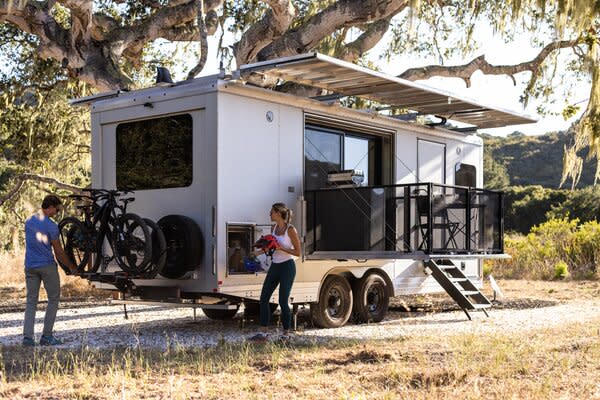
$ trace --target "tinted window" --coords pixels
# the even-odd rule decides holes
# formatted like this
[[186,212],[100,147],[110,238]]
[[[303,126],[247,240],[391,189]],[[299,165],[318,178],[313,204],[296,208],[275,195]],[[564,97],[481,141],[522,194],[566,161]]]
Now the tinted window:
[[356,169],[361,170],[365,176],[361,186],[389,184],[391,180],[391,139],[383,137],[318,127],[306,126],[305,131],[305,190],[315,190],[330,187],[328,183],[328,172]]
[[460,163],[455,173],[455,185],[459,186],[476,187],[476,166]]
[[192,117],[188,114],[120,124],[116,128],[116,181],[117,189],[126,189],[137,190],[185,187],[191,185],[192,181]]
[[328,172],[339,171],[342,169],[341,161],[342,145],[342,135],[335,132],[327,132],[306,128],[305,135],[305,185],[307,190],[319,189],[327,186],[327,176]]

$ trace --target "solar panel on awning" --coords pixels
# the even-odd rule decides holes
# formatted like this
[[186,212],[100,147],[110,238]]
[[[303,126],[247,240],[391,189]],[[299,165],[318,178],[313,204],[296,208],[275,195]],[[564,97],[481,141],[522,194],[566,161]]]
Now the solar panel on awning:
[[327,90],[345,96],[354,96],[373,100],[386,105],[415,111],[425,115],[435,115],[484,128],[491,128],[538,122],[533,118],[523,114],[490,106],[425,85],[375,71],[350,63],[317,53],[300,55],[240,66],[241,77],[247,79],[253,74],[260,74]]

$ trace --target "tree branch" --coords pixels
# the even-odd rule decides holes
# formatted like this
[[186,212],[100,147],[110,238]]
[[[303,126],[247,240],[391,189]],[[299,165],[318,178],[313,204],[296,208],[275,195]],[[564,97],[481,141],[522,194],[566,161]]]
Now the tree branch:
[[199,31],[191,25],[197,17],[198,11],[198,1],[192,0],[170,7],[164,7],[158,10],[150,17],[136,25],[120,27],[113,34],[106,39],[113,44],[112,51],[117,55],[122,55],[126,57],[135,64],[139,62],[145,44],[159,38],[168,37],[173,38],[174,36],[181,40],[195,40]]
[[204,3],[205,20],[204,18],[207,35],[213,35],[216,31],[218,27],[218,15],[216,10],[223,5],[224,0],[206,0]]
[[515,83],[514,75],[519,73],[529,71],[536,75],[544,61],[553,51],[561,49],[573,47],[580,43],[581,39],[566,41],[559,41],[553,42],[545,46],[535,58],[529,61],[513,65],[492,65],[487,62],[484,55],[478,57],[466,64],[458,66],[445,66],[433,65],[424,67],[408,69],[397,77],[413,81],[425,79],[433,77],[455,77],[463,79],[468,87],[470,87],[470,79],[474,72],[480,70],[487,75],[507,75],[511,77]]
[[337,57],[346,61],[353,62],[357,60],[367,51],[374,47],[383,37],[389,29],[391,17],[388,17],[375,22],[369,25],[365,31],[354,41],[343,47],[341,52],[337,55]]
[[[260,50],[257,56],[259,61],[303,53],[313,48],[324,38],[340,28],[347,26],[354,26],[367,23],[394,16],[409,5],[410,0],[390,0],[386,1],[376,0],[355,1],[349,0],[339,0],[312,17],[300,27],[288,31],[280,37]],[[236,59],[247,61],[236,53]]]
[[291,24],[296,14],[296,11],[291,0],[264,0],[271,8],[267,11],[262,19],[254,24],[244,33],[239,41],[234,44],[234,52],[238,66],[254,60],[259,52],[266,46],[285,32]]
[[5,203],[13,198],[22,190],[24,186],[26,181],[31,181],[44,183],[51,184],[58,188],[67,190],[72,192],[76,194],[81,194],[82,190],[79,187],[62,182],[58,181],[57,179],[35,174],[24,173],[17,176],[15,184],[12,189],[8,191],[8,193],[0,198],[0,207]]
[[203,9],[202,4],[202,0],[199,0],[199,8],[197,20],[198,22],[198,28],[200,32],[200,58],[196,66],[192,68],[188,74],[187,79],[189,80],[195,78],[196,75],[201,72],[205,65],[207,59],[208,47],[206,26],[204,20]]
[[77,49],[77,42],[88,42],[92,31],[93,19],[92,11],[93,5],[93,0],[56,0],[65,7],[70,10],[71,18],[71,26],[70,30],[71,48]]

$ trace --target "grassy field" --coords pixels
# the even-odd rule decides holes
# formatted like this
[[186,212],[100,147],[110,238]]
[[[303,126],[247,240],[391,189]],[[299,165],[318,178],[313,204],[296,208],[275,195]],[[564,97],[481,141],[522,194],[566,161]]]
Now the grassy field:
[[[392,399],[400,398],[455,399],[505,398],[528,399],[569,398],[600,399],[600,335],[599,316],[590,315],[590,321],[516,333],[500,331],[489,335],[461,334],[448,330],[442,337],[426,335],[403,336],[387,341],[361,340],[302,341],[295,344],[237,345],[226,343],[210,348],[184,348],[174,341],[167,349],[116,348],[109,350],[96,350],[83,347],[76,350],[38,348],[34,349],[11,346],[1,347],[0,398],[73,399]],[[539,281],[501,281],[500,285],[509,299],[522,300],[523,307],[536,307],[537,302],[596,301],[600,296],[600,281],[543,282]],[[6,294],[0,304],[25,302],[21,259],[0,259],[0,291]],[[69,291],[62,290],[65,296],[91,299],[107,297],[104,293],[93,290],[83,280],[63,276]]]
[[[25,287],[23,253],[14,254],[12,253],[0,253],[0,305],[7,306],[24,302],[26,291]],[[67,300],[98,299],[102,299],[107,297],[106,293],[96,290],[85,281],[77,277],[69,276],[65,275],[61,268],[59,270],[61,285],[61,298]],[[40,300],[43,301],[47,300],[45,290],[40,290]]]
[[506,398],[530,399],[573,398],[587,399],[600,398],[600,334],[598,326],[581,324],[557,329],[532,331],[525,337],[516,337],[507,332],[485,337],[473,335],[448,335],[444,337],[414,337],[382,342],[332,342],[325,344],[310,343],[301,346],[261,345],[219,346],[215,348],[189,350],[179,349],[175,343],[168,351],[145,349],[116,349],[109,351],[30,350],[21,348],[2,348],[3,366],[1,373],[0,394],[1,398],[80,399],[138,399],[153,398],[176,399],[245,399],[259,398],[288,399],[336,399],[451,398],[455,399]]

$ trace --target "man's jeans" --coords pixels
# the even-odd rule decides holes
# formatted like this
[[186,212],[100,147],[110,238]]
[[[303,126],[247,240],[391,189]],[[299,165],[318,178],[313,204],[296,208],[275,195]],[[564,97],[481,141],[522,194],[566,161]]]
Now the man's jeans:
[[42,267],[25,269],[27,296],[27,300],[24,321],[23,336],[34,339],[35,316],[38,300],[41,281],[43,282],[48,298],[48,303],[45,315],[43,333],[44,337],[53,335],[53,328],[58,308],[60,295],[60,280],[58,270],[56,265],[50,265]]

